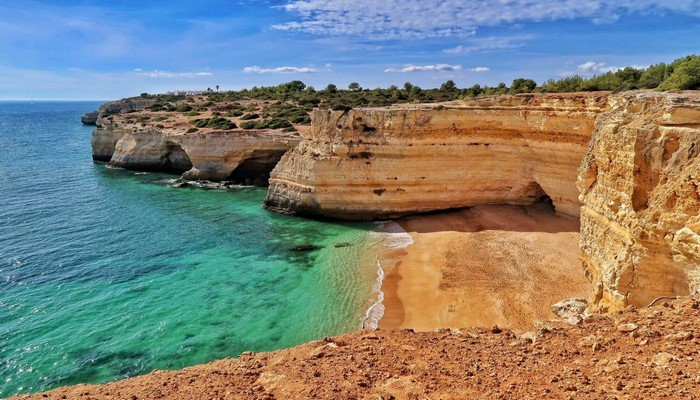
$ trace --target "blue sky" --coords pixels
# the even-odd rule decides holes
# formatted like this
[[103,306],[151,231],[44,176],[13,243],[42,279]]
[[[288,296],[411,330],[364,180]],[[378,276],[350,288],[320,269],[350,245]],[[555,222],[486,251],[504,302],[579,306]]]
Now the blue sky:
[[248,0],[148,1],[122,0],[116,1],[0,0],[0,99],[85,99],[110,100],[133,95],[220,86],[222,90],[282,83],[297,79],[320,89],[333,82],[342,88],[354,81],[368,88],[402,85],[407,81],[425,88],[436,87],[450,78],[460,86],[509,84],[516,77],[532,78],[538,81],[575,74],[589,76],[626,66],[644,66],[700,52],[700,0],[653,1],[649,0],[383,0],[379,1],[321,0],[260,1]]

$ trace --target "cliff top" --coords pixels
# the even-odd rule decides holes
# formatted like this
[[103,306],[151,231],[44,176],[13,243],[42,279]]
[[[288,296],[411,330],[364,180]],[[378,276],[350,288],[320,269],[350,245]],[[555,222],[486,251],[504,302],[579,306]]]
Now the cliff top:
[[220,131],[239,131],[246,134],[265,133],[275,133],[287,136],[297,136],[299,131],[305,131],[310,124],[310,118],[306,110],[292,104],[276,101],[246,99],[237,101],[229,101],[225,100],[214,102],[203,96],[181,97],[132,98],[104,104],[97,112],[95,124],[102,127],[134,130],[157,129],[165,133],[210,133]]
[[661,299],[652,306],[639,309],[631,308],[610,316],[594,316],[574,326],[558,327],[552,326],[519,336],[495,327],[489,330],[445,330],[423,333],[409,331],[363,331],[313,342],[289,349],[257,354],[247,353],[235,359],[227,359],[178,371],[156,371],[147,375],[103,385],[81,385],[62,388],[42,394],[18,396],[17,399],[104,399],[108,398],[149,399],[163,398],[176,399],[345,398],[410,399],[579,398],[675,398],[698,399],[700,391],[700,335],[700,298],[683,298],[676,300]]

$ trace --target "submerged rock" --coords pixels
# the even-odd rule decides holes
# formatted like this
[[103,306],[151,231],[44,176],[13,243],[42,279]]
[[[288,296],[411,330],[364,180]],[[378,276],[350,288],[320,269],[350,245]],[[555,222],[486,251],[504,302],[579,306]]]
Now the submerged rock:
[[290,248],[289,250],[293,252],[309,252],[321,249],[322,248],[324,248],[321,246],[309,244],[304,244],[306,245],[301,245]]

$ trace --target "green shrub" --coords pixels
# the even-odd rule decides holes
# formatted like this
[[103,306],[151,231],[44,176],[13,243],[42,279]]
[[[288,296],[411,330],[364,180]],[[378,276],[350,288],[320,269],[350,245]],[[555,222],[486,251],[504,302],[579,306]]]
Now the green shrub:
[[224,114],[224,116],[229,117],[239,117],[243,115],[244,113],[243,111],[239,109],[235,109],[235,110],[228,111],[228,112]]
[[255,129],[255,126],[256,122],[254,121],[246,121],[241,123],[240,127],[243,129],[249,130],[250,129]]
[[159,103],[157,103],[151,106],[147,107],[146,106],[146,110],[152,111],[154,112],[163,111],[167,109],[167,105]]
[[260,118],[259,114],[253,113],[248,113],[250,114],[246,114],[240,117],[241,120],[249,120],[256,119]]
[[193,128],[190,128],[185,132],[189,133],[193,133],[198,131],[199,129],[195,127],[191,127]]
[[178,112],[188,112],[192,110],[192,108],[190,105],[184,104],[176,107],[175,111]]
[[337,103],[332,106],[332,110],[337,111],[347,111],[352,110],[352,107],[349,106],[344,104]]
[[197,116],[201,115],[201,113],[196,111],[191,111],[184,114],[185,116],[194,117],[192,116]]
[[292,125],[288,120],[279,118],[273,118],[267,122],[267,128],[274,129],[290,128]]
[[163,121],[168,119],[168,117],[166,116],[159,116],[155,118],[154,117],[154,121],[158,122]]
[[201,128],[208,128],[224,130],[236,129],[236,124],[226,118],[220,117],[214,117],[210,118],[194,119],[189,122],[196,127]]

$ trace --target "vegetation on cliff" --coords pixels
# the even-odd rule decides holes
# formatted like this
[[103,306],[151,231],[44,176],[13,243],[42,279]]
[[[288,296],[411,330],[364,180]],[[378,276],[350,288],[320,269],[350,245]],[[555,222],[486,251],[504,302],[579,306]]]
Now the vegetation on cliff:
[[601,91],[608,90],[618,91],[636,89],[681,90],[693,90],[700,89],[700,56],[691,55],[676,60],[669,64],[661,63],[650,66],[645,69],[640,69],[629,67],[615,71],[610,71],[604,74],[585,79],[577,75],[556,80],[548,80],[536,90],[542,92]]
[[[301,125],[310,125],[309,112],[315,108],[320,108],[345,111],[359,107],[380,107],[403,103],[425,103],[442,102],[484,96],[529,93],[557,93],[587,91],[618,91],[634,89],[677,90],[700,90],[700,56],[690,55],[671,62],[652,65],[645,69],[630,67],[609,72],[586,79],[578,75],[568,76],[557,80],[551,79],[540,85],[533,79],[515,78],[509,87],[504,82],[493,87],[476,84],[468,88],[458,88],[454,80],[447,80],[438,88],[424,89],[409,82],[400,87],[393,85],[386,88],[365,89],[358,82],[353,82],[343,89],[332,83],[319,90],[299,80],[295,80],[274,86],[227,91],[215,91],[211,89],[200,92],[180,92],[156,95],[143,93],[138,97],[113,103],[121,106],[108,113],[103,111],[100,115],[137,112],[139,108],[159,115],[145,116],[138,122],[163,121],[170,115],[198,116],[203,113],[209,114],[189,121],[191,132],[202,128],[223,129],[278,129],[293,133]],[[141,107],[122,108],[132,103],[139,103]],[[206,117],[216,118],[217,124],[209,121]],[[94,118],[83,121],[92,122]]]

